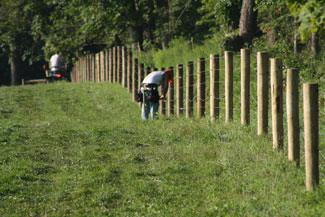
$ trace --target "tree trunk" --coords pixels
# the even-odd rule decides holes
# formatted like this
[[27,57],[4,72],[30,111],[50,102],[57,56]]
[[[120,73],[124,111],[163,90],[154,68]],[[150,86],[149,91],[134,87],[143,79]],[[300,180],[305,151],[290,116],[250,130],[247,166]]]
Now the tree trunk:
[[21,74],[20,70],[21,66],[21,62],[20,58],[19,58],[13,53],[12,53],[9,58],[9,60],[11,71],[11,85],[17,85],[21,84]]
[[255,33],[256,33],[257,27],[257,12],[254,11],[255,1],[253,0],[243,0],[242,3],[240,19],[239,28],[239,36],[243,37],[242,38],[244,43],[251,43]]
[[[274,45],[276,41],[276,39],[275,30],[273,26],[269,26],[271,27],[268,27],[267,34],[266,32],[268,42],[272,45]],[[268,19],[271,20],[272,20],[273,17],[272,14],[269,14]]]
[[319,42],[319,38],[317,32],[314,32],[310,33],[310,47],[313,55],[315,56],[319,54],[320,50]]

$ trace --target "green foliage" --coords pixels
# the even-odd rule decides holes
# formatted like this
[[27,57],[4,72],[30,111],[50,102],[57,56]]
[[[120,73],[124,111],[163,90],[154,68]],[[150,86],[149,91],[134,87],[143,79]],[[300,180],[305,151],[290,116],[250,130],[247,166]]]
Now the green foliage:
[[191,41],[187,41],[183,39],[175,39],[171,41],[169,49],[158,50],[152,53],[153,59],[155,66],[162,67],[176,66],[178,64],[182,64],[185,66],[188,61],[197,61],[197,58],[202,57],[208,58],[210,54],[215,53],[220,53],[222,45],[222,41],[215,38],[205,40],[201,45],[194,45]]
[[306,1],[306,0],[302,1],[292,0],[287,0],[287,4],[291,13],[294,17],[297,17],[297,21],[299,22],[299,31],[303,40],[306,40],[308,37],[310,32],[314,32],[321,31],[324,35],[325,27],[325,16],[324,12],[325,8],[325,1],[323,0],[310,0]]
[[230,29],[233,30],[237,29],[239,24],[240,13],[241,5],[241,1],[239,0],[232,1],[228,0],[218,1],[220,0],[202,0],[203,5],[200,9],[201,14],[202,12],[203,17],[197,22],[205,22],[212,23],[211,27],[214,32],[218,32],[220,31],[224,33],[229,32]]

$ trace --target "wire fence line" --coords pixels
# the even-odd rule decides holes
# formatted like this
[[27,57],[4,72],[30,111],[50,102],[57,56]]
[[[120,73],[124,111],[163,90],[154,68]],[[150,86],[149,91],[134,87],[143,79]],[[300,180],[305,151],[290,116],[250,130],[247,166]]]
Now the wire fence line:
[[[174,110],[185,111],[186,109],[195,110],[201,110],[200,106],[204,106],[203,116],[208,113],[209,109],[217,109],[225,112],[234,111],[242,116],[242,107],[247,106],[248,117],[251,112],[259,122],[260,110],[266,109],[267,113],[263,112],[263,118],[269,119],[269,108],[272,104],[270,95],[275,94],[268,90],[270,86],[268,78],[260,83],[259,76],[263,77],[263,69],[263,65],[257,61],[256,66],[240,67],[234,66],[233,62],[228,63],[229,59],[224,55],[215,55],[211,57],[199,58],[195,61],[189,61],[185,64],[179,64],[175,67],[167,67],[175,71],[183,73],[179,77],[176,72],[174,78],[176,85],[172,84],[170,86],[171,91],[182,94],[180,98],[174,97],[170,98],[164,106],[168,106],[168,110]],[[146,68],[146,65],[138,62],[138,59],[129,56],[122,61],[117,61],[116,56],[112,57],[107,55],[102,62],[106,64],[103,68],[95,65],[101,61],[95,61],[90,58],[82,58],[83,61],[89,61],[86,64],[81,61],[78,61],[71,75],[73,82],[81,82],[87,80],[98,82],[103,81],[109,81],[115,83],[127,83],[128,90],[134,95],[140,88],[140,83],[148,73],[154,70],[159,70],[152,66]],[[245,72],[253,78],[248,79],[246,85],[252,90],[246,99],[250,105],[242,104],[242,95],[237,94],[242,91],[239,87],[238,83],[243,84],[237,79],[233,80],[234,73],[240,71],[241,76]],[[321,131],[317,133],[320,137],[320,144],[324,146],[324,134],[322,131],[325,126],[324,118],[325,114],[325,110],[318,109],[317,113]],[[208,67],[200,68],[200,64],[208,65],[209,61],[217,61],[218,63],[212,68]],[[288,87],[288,80],[282,79],[284,86],[280,89],[284,92]],[[209,97],[209,88],[215,89],[215,84],[217,87],[213,97]],[[298,75],[298,82],[299,87],[305,82],[304,78]],[[319,154],[319,159],[324,161],[324,155],[320,149]],[[301,100],[304,96],[303,92],[299,91],[297,97]],[[183,98],[185,89],[187,92],[190,88],[190,95]],[[210,73],[216,73],[218,80],[211,80],[213,75]],[[189,107],[181,106],[183,102],[193,104]],[[299,134],[305,137],[302,127],[299,127]],[[259,57],[255,54],[249,54],[246,58]],[[288,70],[287,66],[281,65],[280,70]],[[241,54],[232,54],[234,58],[242,57]],[[324,96],[324,91],[318,91],[319,96]],[[263,91],[265,99],[259,96]],[[256,71],[253,76],[251,76],[251,71]],[[202,88],[204,95],[199,94]],[[182,103],[178,103],[180,99],[184,99]],[[235,104],[233,100],[240,102],[239,104]],[[261,107],[261,99],[265,104]],[[184,79],[188,85],[183,85]],[[258,122],[257,126],[259,129],[260,125]],[[235,61],[232,57],[230,61]],[[219,90],[224,88],[224,92]],[[232,107],[227,107],[230,103]],[[196,65],[197,70],[193,69]],[[305,153],[302,151],[303,158]],[[211,106],[205,106],[206,103]],[[283,103],[282,108],[286,105]],[[185,68],[186,72],[182,72]],[[302,111],[298,111],[300,115]]]

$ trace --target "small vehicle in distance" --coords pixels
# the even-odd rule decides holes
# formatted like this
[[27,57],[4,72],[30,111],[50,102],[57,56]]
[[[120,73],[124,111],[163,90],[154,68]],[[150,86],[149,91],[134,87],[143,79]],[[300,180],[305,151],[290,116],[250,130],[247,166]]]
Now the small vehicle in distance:
[[53,67],[54,68],[49,69],[47,65],[43,65],[43,69],[44,69],[47,82],[48,83],[55,81],[62,80],[68,80],[68,76],[66,74],[64,69],[61,69]]

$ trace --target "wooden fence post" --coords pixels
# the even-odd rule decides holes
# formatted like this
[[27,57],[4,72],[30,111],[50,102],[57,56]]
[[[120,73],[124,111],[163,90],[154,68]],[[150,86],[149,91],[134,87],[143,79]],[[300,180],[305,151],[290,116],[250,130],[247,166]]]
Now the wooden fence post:
[[194,96],[193,91],[193,87],[194,83],[193,78],[193,71],[194,73],[193,66],[193,62],[191,61],[189,62],[187,62],[186,69],[186,106],[186,117],[188,118],[192,116],[193,114],[193,109],[194,105],[193,96]]
[[76,61],[76,67],[75,65],[76,70],[76,74],[75,72],[76,75],[75,74],[76,77],[76,83],[79,83],[79,71],[78,73],[79,69],[79,61],[80,60]]
[[318,117],[319,119],[318,111],[319,107],[318,96],[318,83],[303,83],[303,103],[304,125],[304,132],[305,154],[306,181],[306,187],[307,191],[313,190],[319,183],[319,128]]
[[272,116],[272,131],[273,145],[273,149],[277,151],[282,151],[283,149],[283,137],[284,139],[283,132],[283,88],[282,67],[282,63],[281,59],[276,59],[272,58],[271,60],[270,58],[271,67],[270,65],[271,81],[271,94]]
[[80,75],[80,81],[84,82],[85,80],[85,62],[86,64],[85,59],[85,57],[81,57],[79,61],[78,61],[80,65],[80,69],[79,67],[80,73],[79,71]]
[[250,53],[248,49],[241,49],[241,124],[244,125],[249,125],[250,123]]
[[197,63],[197,114],[198,118],[200,118],[204,117],[205,113],[205,58],[198,58]]
[[132,52],[130,51],[128,52],[127,69],[127,84],[128,90],[131,94],[132,92],[132,84],[133,80],[131,79],[133,79],[132,74]]
[[96,80],[97,84],[99,81],[100,83],[101,67],[100,55],[101,57],[100,53],[96,53]]
[[[159,107],[159,111],[160,115],[165,115],[166,111],[165,113],[166,109],[166,104],[164,100],[160,100],[159,105],[160,103]],[[160,93],[162,93],[163,89],[161,84],[160,89]],[[162,68],[159,69],[162,71],[166,70],[162,67]]]
[[117,46],[117,67],[116,65],[117,69],[117,83],[121,84],[122,80],[122,54],[121,47],[119,46]]
[[[169,83],[168,81],[169,86],[168,91],[168,117],[169,117],[174,114],[174,83]],[[169,67],[170,70],[173,71],[173,67]]]
[[133,101],[136,102],[136,97],[138,90],[138,84],[137,86],[138,78],[138,59],[136,58],[134,58],[134,61],[132,73],[132,91]]
[[225,122],[227,123],[233,120],[233,52],[231,51],[225,51],[224,55],[225,57]]
[[109,50],[107,50],[109,49],[105,50],[105,64],[106,62],[105,67],[105,81],[107,81],[108,83],[109,79]]
[[95,78],[96,68],[96,56],[94,53],[92,56],[92,74],[91,72],[92,76],[92,81],[95,82],[96,76]]
[[138,67],[138,73],[139,71],[138,76],[138,85],[137,83],[138,87],[138,90],[140,90],[141,84],[144,78],[144,64],[142,63],[140,63]]
[[[138,67],[138,85],[137,83],[138,87],[139,92],[141,88],[141,84],[144,77],[144,64],[142,63],[140,63]],[[139,107],[141,108],[143,102],[139,102]],[[144,101],[144,98],[143,99]]]
[[109,68],[108,70],[109,76],[108,76],[110,84],[111,83],[113,83],[113,59],[112,48],[109,48]]
[[217,54],[210,54],[210,120],[213,121],[217,118],[219,118],[219,55]]
[[177,66],[176,77],[176,110],[176,114],[179,118],[183,111],[183,66],[182,64],[178,64]]
[[82,81],[82,72],[81,61],[79,58],[78,63],[78,78],[80,84]]
[[122,87],[125,88],[127,87],[127,48],[123,46],[122,49]]
[[261,135],[268,132],[268,87],[269,65],[269,56],[267,52],[258,52],[257,55],[257,100],[258,106],[257,110],[258,116],[258,135]]
[[103,51],[100,52],[101,62],[101,68],[100,66],[101,70],[101,77],[100,81],[103,82],[105,81],[105,63],[106,65],[105,58],[105,52]]
[[79,64],[79,80],[81,84],[82,81],[82,60],[80,59],[78,60]]
[[89,75],[89,56],[90,55],[86,56],[86,78],[88,82],[90,80]]
[[86,67],[85,63],[86,65],[85,57],[82,57],[81,61],[82,59],[82,77],[83,83],[86,79]]
[[113,53],[112,60],[113,60],[112,69],[113,78],[112,79],[113,83],[116,83],[117,79],[117,74],[116,69],[117,71],[116,62],[116,55],[117,57],[116,52],[116,47],[111,48],[113,49]]
[[298,90],[299,80],[299,73],[297,69],[287,69],[286,86],[286,101],[287,123],[288,145],[288,160],[296,163],[298,167],[300,163],[300,149],[299,126],[299,94]]

